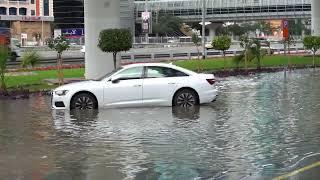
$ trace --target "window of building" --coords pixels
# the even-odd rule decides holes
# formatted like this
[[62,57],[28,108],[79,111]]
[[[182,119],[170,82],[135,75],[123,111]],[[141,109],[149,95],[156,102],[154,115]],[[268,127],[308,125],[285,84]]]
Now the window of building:
[[10,7],[9,10],[9,15],[17,15],[17,8],[13,7]]
[[25,8],[19,8],[19,15],[27,15],[27,9]]
[[31,4],[35,4],[35,1],[33,0],[31,0]]
[[0,15],[6,15],[7,13],[7,8],[5,7],[0,7]]
[[31,16],[35,16],[35,10],[31,10]]
[[43,0],[43,12],[44,16],[49,16],[49,0]]

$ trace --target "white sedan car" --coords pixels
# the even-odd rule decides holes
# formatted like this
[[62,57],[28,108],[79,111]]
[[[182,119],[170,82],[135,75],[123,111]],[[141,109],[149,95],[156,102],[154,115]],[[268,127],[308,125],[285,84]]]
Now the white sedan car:
[[217,90],[215,86],[215,78],[213,74],[199,74],[174,65],[161,63],[147,63],[143,64],[134,64],[125,66],[114,71],[97,80],[90,80],[81,82],[73,83],[56,88],[52,93],[52,109],[95,109],[105,107],[128,107],[151,106],[180,106],[187,107],[205,103],[209,103],[215,100],[217,95]]

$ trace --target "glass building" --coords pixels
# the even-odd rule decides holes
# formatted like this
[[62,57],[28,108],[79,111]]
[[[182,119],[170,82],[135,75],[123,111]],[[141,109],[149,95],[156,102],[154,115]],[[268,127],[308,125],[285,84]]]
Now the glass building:
[[[241,0],[206,0],[206,13],[208,18],[212,17],[212,18],[220,21],[223,20],[241,20],[241,18],[249,18],[256,19],[269,17],[282,18],[291,17],[293,18],[299,16],[303,18],[311,16],[311,0]],[[160,15],[168,15],[179,16],[185,19],[193,20],[197,21],[200,19],[195,16],[200,17],[202,14],[202,8],[203,0],[149,0],[148,3],[147,9],[155,15],[156,11]],[[141,18],[141,14],[145,9],[145,1],[135,1],[135,13],[136,19]]]
[[80,28],[84,28],[84,7],[83,0],[55,0],[53,1],[54,7],[55,27],[57,29],[63,29]]

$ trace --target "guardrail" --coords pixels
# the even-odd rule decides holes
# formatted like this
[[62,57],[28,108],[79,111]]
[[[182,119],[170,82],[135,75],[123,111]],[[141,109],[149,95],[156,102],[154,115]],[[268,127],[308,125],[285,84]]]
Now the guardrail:
[[[198,56],[202,57],[203,53],[199,51],[199,55],[197,52],[180,52],[176,53],[172,52],[167,52],[169,53],[129,53],[121,55],[121,60],[127,63],[139,61],[147,61],[149,62],[163,60],[168,60],[187,59],[193,59],[198,57]],[[223,56],[221,51],[206,51],[206,57],[219,57]],[[303,48],[290,48],[290,53],[293,54],[301,53],[305,53],[307,51]],[[230,50],[225,52],[227,56],[232,56],[239,55],[243,52],[240,50]],[[272,49],[274,52],[274,54],[284,54],[284,50],[283,48],[281,49]]]

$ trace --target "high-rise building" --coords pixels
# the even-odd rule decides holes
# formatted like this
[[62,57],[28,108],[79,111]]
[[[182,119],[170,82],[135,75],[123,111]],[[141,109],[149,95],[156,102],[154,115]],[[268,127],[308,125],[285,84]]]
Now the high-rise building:
[[3,27],[11,28],[11,33],[12,37],[19,39],[23,42],[32,41],[36,42],[42,39],[50,38],[52,33],[51,32],[51,24],[54,20],[53,11],[53,0],[0,0],[0,16],[1,20],[0,22],[0,26]]
[[54,6],[54,14],[55,18],[54,25],[55,32],[59,33],[56,35],[63,34],[71,41],[71,43],[79,44],[83,44],[84,42],[84,6],[83,1],[85,0],[54,0],[53,4]]
[[83,0],[54,0],[53,4],[54,8],[55,24],[55,28],[62,29],[80,28],[84,28],[84,9]]

